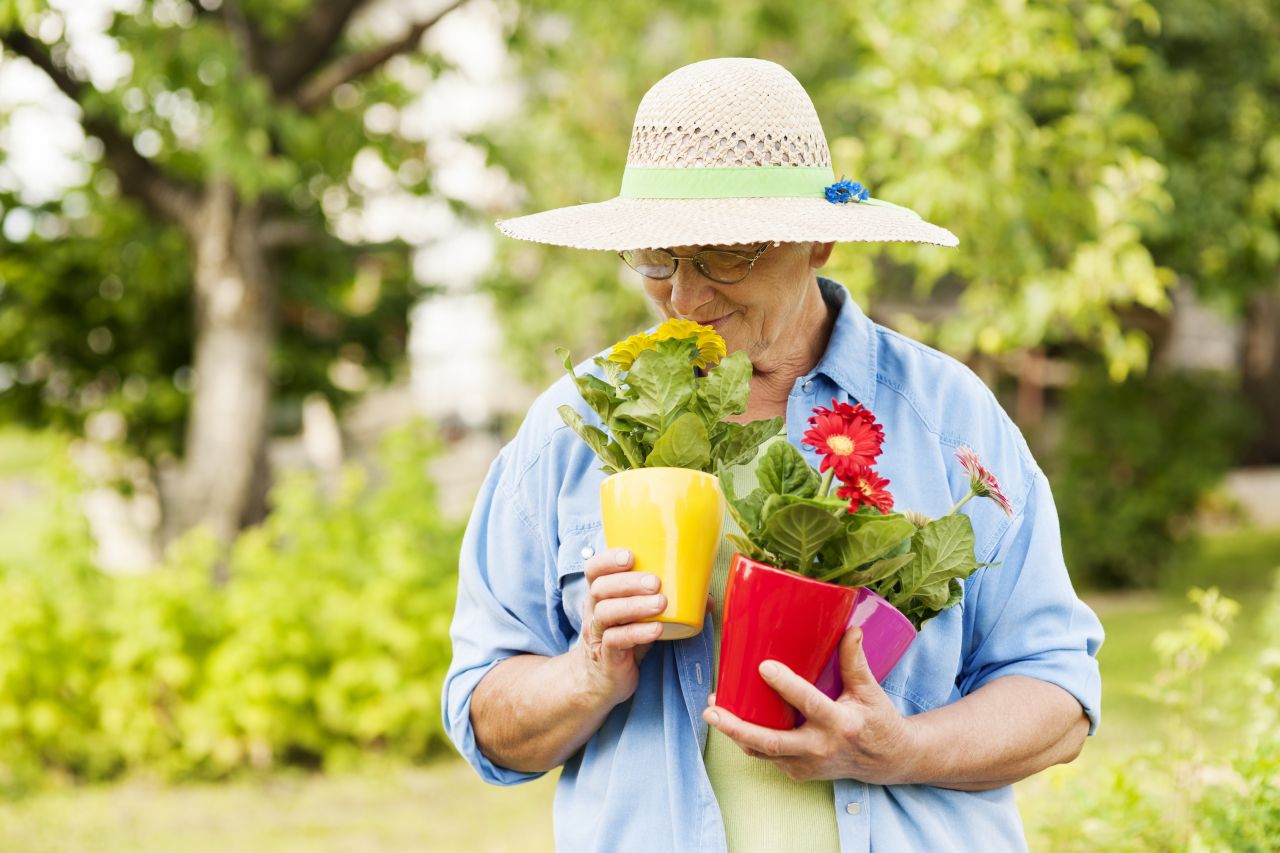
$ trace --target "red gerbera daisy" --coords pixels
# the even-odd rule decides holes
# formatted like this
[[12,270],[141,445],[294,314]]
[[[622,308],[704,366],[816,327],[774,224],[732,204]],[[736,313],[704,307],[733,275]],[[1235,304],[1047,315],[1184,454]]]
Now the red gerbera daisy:
[[832,409],[828,410],[824,407],[818,407],[814,408],[815,415],[809,418],[810,424],[814,424],[818,415],[823,414],[833,414],[849,422],[860,420],[870,425],[876,425],[875,416],[870,410],[863,407],[861,403],[852,405],[832,399]]
[[884,514],[892,510],[894,502],[892,496],[887,489],[890,481],[881,477],[869,467],[859,466],[836,493],[837,497],[850,500],[849,512],[855,512],[862,506],[872,506]]
[[880,453],[883,440],[883,430],[879,425],[871,424],[861,419],[847,420],[831,412],[816,414],[812,420],[814,427],[804,434],[802,443],[814,448],[823,458],[819,470],[824,473],[829,469],[834,469],[836,478],[847,482],[857,467],[872,464]]
[[982,465],[975,451],[966,446],[961,446],[957,452],[956,456],[969,475],[970,479],[970,489],[975,496],[991,498],[1008,515],[1012,517],[1014,513],[1011,503],[1002,491],[994,475]]

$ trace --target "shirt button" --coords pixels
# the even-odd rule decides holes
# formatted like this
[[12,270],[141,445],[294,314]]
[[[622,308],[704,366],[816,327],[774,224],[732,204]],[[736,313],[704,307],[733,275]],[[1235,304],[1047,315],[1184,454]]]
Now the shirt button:
[[581,555],[583,559],[587,559],[593,556],[595,552],[592,546],[584,546],[581,550]]
[[850,815],[856,815],[860,814],[861,808],[860,803],[856,802],[851,802],[846,807],[846,812]]
[[805,393],[811,393],[813,389],[814,383],[812,380],[807,380],[803,383],[802,388]]

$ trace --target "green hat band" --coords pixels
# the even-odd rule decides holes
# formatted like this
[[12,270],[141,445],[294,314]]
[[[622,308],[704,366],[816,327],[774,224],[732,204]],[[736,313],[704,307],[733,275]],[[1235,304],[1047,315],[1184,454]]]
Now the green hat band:
[[[826,189],[836,181],[831,167],[764,166],[728,168],[642,168],[627,166],[624,171],[620,196],[625,198],[648,199],[704,199],[794,197],[826,198]],[[874,198],[866,198],[855,203],[900,210],[920,218],[911,209]]]

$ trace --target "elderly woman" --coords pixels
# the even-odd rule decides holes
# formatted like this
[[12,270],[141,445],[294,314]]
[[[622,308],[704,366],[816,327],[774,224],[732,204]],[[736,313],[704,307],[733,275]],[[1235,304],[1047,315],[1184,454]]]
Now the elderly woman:
[[989,502],[967,504],[983,567],[965,583],[962,602],[928,623],[900,663],[878,684],[852,630],[839,648],[845,692],[834,702],[780,664],[765,663],[761,673],[807,720],[792,732],[746,724],[713,704],[719,609],[731,549],[721,547],[705,629],[692,638],[656,643],[661,625],[643,621],[666,604],[656,576],[634,570],[628,549],[606,549],[601,531],[598,460],[556,414],[564,402],[593,419],[566,378],[547,390],[495,462],[477,500],[462,548],[452,665],[444,687],[445,724],[458,749],[487,782],[515,785],[561,766],[555,809],[556,846],[568,851],[1025,850],[1011,783],[1076,756],[1099,719],[1098,620],[1076,597],[1066,572],[1050,489],[1019,432],[979,380],[955,360],[871,322],[837,283],[818,276],[836,241],[907,241],[955,246],[955,237],[904,208],[871,198],[859,185],[835,181],[826,142],[811,101],[798,82],[777,64],[724,58],[682,67],[652,87],[638,109],[620,198],[500,222],[509,236],[574,247],[620,251],[661,314],[715,326],[731,351],[746,350],[754,368],[745,420],[783,416],[789,441],[798,447],[813,406],[855,401],[874,411],[887,436],[879,471],[889,477],[898,502],[935,516],[945,513],[969,487],[952,456],[960,445],[972,446],[1001,476],[1015,511],[1009,518]]

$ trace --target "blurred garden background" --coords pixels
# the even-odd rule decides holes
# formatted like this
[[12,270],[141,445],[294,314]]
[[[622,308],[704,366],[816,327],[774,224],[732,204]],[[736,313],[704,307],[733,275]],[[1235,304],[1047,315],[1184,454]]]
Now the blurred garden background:
[[614,256],[500,240],[493,219],[616,195],[635,108],[646,89],[675,67],[714,56],[758,56],[786,65],[813,95],[837,171],[955,231],[961,247],[839,245],[828,269],[875,319],[962,358],[990,384],[1025,433],[1055,489],[1073,581],[1104,620],[1104,722],[1080,759],[1017,786],[1032,850],[1272,850],[1280,848],[1280,56],[1280,3],[1275,0],[870,0],[804,4],[759,0],[0,0],[0,851],[550,850],[551,777],[516,789],[485,788],[453,754],[441,731],[440,704],[461,527],[487,465],[555,371],[554,346],[589,354],[651,321],[636,281]]

